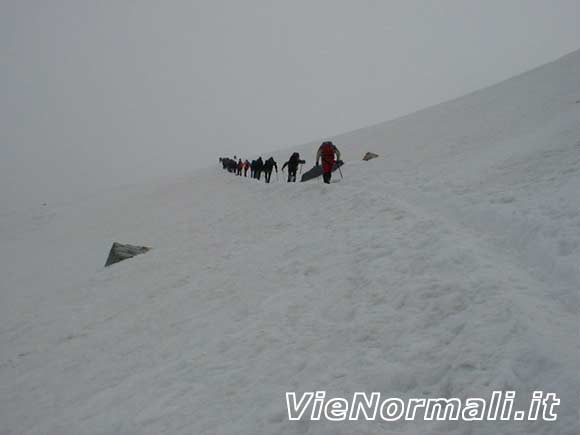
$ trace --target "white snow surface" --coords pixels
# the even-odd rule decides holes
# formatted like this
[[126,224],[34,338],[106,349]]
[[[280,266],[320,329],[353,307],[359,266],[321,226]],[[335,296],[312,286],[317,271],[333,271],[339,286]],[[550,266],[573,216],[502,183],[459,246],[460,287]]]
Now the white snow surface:
[[[48,204],[34,209],[0,214],[0,434],[494,434],[498,433],[577,434],[579,402],[580,179],[580,54],[579,50],[555,62],[473,94],[386,123],[332,138],[347,163],[329,186],[315,180],[305,183],[260,183],[228,174],[216,166],[180,178],[123,187],[68,204]],[[494,390],[516,390],[524,408],[533,389],[557,393],[561,401],[556,422],[461,423],[360,421],[347,423],[288,421],[284,393],[326,390],[329,396],[351,397],[355,391],[379,392],[385,397],[486,397]],[[103,266],[112,241],[149,245],[153,251],[107,268]],[[318,143],[296,147],[311,166]],[[360,161],[367,150],[381,155],[369,162]],[[273,153],[280,165],[293,150]]]

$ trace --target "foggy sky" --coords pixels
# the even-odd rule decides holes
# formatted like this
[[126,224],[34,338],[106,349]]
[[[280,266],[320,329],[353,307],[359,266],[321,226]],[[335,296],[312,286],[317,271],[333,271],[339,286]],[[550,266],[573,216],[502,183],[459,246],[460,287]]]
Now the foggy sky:
[[384,121],[456,97],[520,73],[580,48],[580,2],[576,0],[488,0],[484,1],[300,0],[164,0],[0,0],[0,194],[4,207],[64,199],[103,188],[214,164],[218,156],[236,154],[251,157],[257,153],[297,145]]

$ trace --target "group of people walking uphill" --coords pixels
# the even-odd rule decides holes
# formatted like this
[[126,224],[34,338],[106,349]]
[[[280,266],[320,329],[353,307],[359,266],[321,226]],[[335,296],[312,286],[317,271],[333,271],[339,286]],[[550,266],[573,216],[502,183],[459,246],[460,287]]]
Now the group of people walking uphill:
[[276,161],[271,157],[264,162],[261,157],[251,162],[247,160],[238,159],[235,155],[233,159],[224,157],[219,159],[219,161],[222,165],[223,169],[240,176],[248,177],[248,169],[250,172],[250,177],[255,179],[260,180],[263,172],[266,183],[269,183],[271,179],[271,175],[274,170],[278,173],[278,167]]
[[[237,175],[247,177],[248,170],[250,170],[250,177],[255,179],[260,180],[263,172],[266,183],[270,183],[272,172],[275,170],[278,175],[278,165],[272,156],[264,162],[261,157],[251,161],[239,159],[235,156],[232,158],[223,157],[218,160],[222,165],[224,170]],[[330,141],[325,141],[319,146],[316,156],[316,164],[317,168],[322,162],[322,174],[324,183],[330,183],[333,169],[336,162],[341,162],[340,158],[341,154],[337,147]],[[294,152],[286,162],[282,166],[281,170],[284,171],[287,167],[288,171],[287,182],[296,182],[299,166],[305,164],[305,160],[301,159],[299,152]]]

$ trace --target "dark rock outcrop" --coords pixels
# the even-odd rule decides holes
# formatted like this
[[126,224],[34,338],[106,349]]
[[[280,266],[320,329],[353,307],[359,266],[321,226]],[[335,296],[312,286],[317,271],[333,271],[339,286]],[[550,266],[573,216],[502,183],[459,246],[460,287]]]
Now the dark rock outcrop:
[[106,267],[119,262],[147,252],[152,248],[141,246],[137,246],[125,244],[114,242],[109,253],[105,266]]
[[374,153],[368,152],[363,156],[363,160],[366,161],[379,157],[379,155]]

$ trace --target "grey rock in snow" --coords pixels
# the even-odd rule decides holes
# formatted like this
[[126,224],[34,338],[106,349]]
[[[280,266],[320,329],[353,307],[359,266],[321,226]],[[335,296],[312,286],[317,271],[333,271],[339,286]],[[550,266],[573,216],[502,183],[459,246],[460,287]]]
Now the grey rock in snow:
[[106,267],[119,262],[147,252],[152,248],[141,246],[137,246],[125,244],[114,242],[109,253],[105,266]]
[[379,157],[379,155],[371,152],[368,152],[364,155],[363,160],[366,161]]

